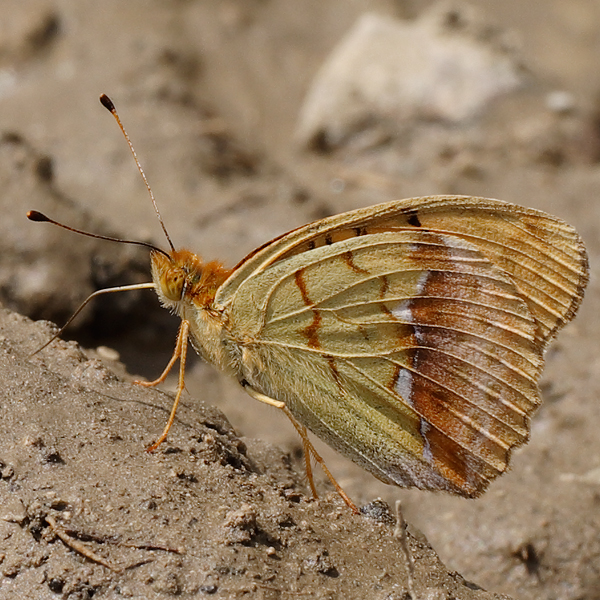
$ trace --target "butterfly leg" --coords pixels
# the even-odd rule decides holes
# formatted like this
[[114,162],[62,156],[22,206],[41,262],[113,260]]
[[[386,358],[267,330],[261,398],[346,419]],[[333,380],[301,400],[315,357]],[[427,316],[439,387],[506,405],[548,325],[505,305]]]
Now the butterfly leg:
[[312,494],[314,498],[318,498],[318,495],[314,481],[311,458],[312,458],[311,445],[308,441],[308,436],[306,427],[301,426],[303,432],[301,435],[302,444],[303,448],[303,453],[305,461],[305,468],[306,474],[311,490]]
[[[145,387],[154,387],[164,382],[167,376],[171,370],[178,358],[180,358],[182,351],[182,334],[184,322],[189,330],[189,325],[187,321],[183,321],[179,331],[174,351],[172,356],[162,374],[156,379],[152,381],[144,381],[136,380],[132,383]],[[187,341],[187,332],[186,334],[186,343]]]
[[308,437],[306,428],[298,422],[287,407],[285,403],[274,399],[259,392],[251,387],[247,381],[243,380],[240,383],[247,393],[256,400],[275,407],[283,411],[289,419],[301,438],[305,456],[305,460],[307,468],[307,475],[313,496],[318,497],[312,474],[312,468],[310,464],[310,459],[311,455],[320,466],[338,493],[347,505],[355,514],[359,514],[359,510],[337,482],[327,467],[322,457],[321,457]]
[[179,332],[175,350],[173,355],[167,367],[159,379],[154,382],[150,382],[153,386],[163,381],[177,359],[180,359],[179,379],[175,398],[168,421],[161,435],[158,440],[145,450],[149,452],[153,451],[164,442],[167,436],[168,432],[174,421],[176,412],[184,387],[185,363],[186,363],[189,329],[189,322],[183,319]]

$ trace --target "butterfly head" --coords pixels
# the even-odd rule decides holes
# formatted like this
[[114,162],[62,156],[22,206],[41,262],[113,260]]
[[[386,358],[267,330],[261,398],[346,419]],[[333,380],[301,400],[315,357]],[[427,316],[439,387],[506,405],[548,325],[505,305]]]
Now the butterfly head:
[[199,308],[208,307],[214,299],[217,290],[231,272],[216,261],[206,263],[197,255],[187,250],[175,250],[168,253],[152,252],[151,257],[152,275],[156,290],[162,305],[181,315],[185,304],[192,304]]

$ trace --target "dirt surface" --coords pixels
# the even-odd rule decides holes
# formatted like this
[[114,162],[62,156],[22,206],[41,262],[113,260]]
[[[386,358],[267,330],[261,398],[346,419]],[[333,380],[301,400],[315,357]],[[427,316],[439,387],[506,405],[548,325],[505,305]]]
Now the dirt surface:
[[[457,118],[415,109],[403,120],[375,117],[343,129],[343,135],[297,135],[304,100],[325,60],[366,10],[413,25],[431,17],[432,2],[285,0],[91,2],[32,0],[2,5],[3,26],[0,41],[0,291],[3,305],[28,316],[62,322],[91,291],[103,287],[148,280],[146,251],[79,237],[24,218],[31,207],[83,229],[166,245],[146,193],[117,125],[96,100],[103,91],[115,101],[146,171],[174,243],[231,266],[258,245],[294,227],[329,214],[396,198],[443,193],[480,194],[538,208],[565,218],[581,232],[590,254],[591,282],[579,316],[551,346],[542,383],[544,404],[534,419],[530,443],[513,455],[512,469],[476,501],[387,487],[327,448],[317,444],[340,483],[358,505],[400,499],[408,526],[407,553],[390,512],[377,503],[354,517],[317,473],[323,500],[309,501],[303,479],[299,441],[284,417],[254,401],[210,367],[197,361],[188,369],[186,398],[167,443],[152,456],[142,451],[161,430],[171,404],[168,394],[140,389],[107,348],[85,353],[74,343],[57,342],[32,357],[54,330],[8,311],[0,313],[0,598],[110,598],[231,597],[282,598],[492,598],[494,593],[525,599],[600,598],[600,365],[597,349],[600,301],[598,286],[600,157],[599,96],[600,8],[595,0],[479,1],[475,7],[437,8],[457,35],[510,60],[519,84]],[[116,347],[129,373],[155,378],[171,353],[177,325],[147,291],[97,299],[67,333],[89,347]],[[77,543],[96,554],[84,558]]]

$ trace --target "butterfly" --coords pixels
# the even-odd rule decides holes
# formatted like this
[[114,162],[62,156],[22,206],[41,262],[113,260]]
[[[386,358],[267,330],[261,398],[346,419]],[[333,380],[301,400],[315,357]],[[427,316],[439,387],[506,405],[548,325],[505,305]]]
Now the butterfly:
[[[506,470],[512,450],[528,440],[531,416],[541,403],[538,383],[548,342],[575,316],[588,280],[588,259],[582,239],[570,225],[546,213],[496,200],[463,196],[432,196],[393,201],[328,217],[291,231],[257,248],[230,270],[218,262],[205,262],[189,250],[151,248],[152,283],[141,285],[155,289],[161,304],[182,319],[174,354],[161,377],[144,385],[158,385],[180,358],[179,387],[168,424],[153,450],[167,437],[182,392],[188,341],[200,356],[234,379],[253,397],[285,411],[302,438],[311,488],[315,494],[310,456],[323,463],[307,436],[306,429],[386,483],[471,497],[480,496],[490,482]],[[347,503],[355,507],[323,465]]]

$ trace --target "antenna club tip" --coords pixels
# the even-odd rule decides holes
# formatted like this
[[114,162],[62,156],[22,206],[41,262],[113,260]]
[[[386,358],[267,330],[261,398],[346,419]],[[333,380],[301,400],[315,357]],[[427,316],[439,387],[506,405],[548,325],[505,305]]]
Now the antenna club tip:
[[111,99],[105,94],[101,94],[99,99],[101,103],[105,108],[111,112],[112,112],[116,111],[115,106]]
[[34,210],[31,210],[27,212],[27,218],[32,221],[37,222],[47,222],[50,220],[44,214]]

